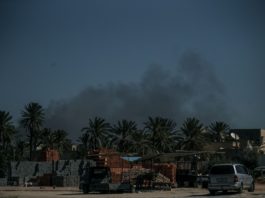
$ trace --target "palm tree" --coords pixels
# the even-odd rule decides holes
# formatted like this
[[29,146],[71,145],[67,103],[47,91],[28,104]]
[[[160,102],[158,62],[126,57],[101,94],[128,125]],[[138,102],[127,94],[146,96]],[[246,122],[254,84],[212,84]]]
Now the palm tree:
[[17,140],[15,144],[15,160],[19,161],[23,159],[24,159],[24,155],[26,150],[27,144],[23,141],[21,140]]
[[181,144],[181,149],[188,150],[202,150],[205,143],[206,143],[205,134],[205,129],[198,119],[194,118],[187,118],[184,122],[181,128],[182,129],[180,129],[184,136],[184,139],[182,143]]
[[143,156],[147,154],[151,154],[152,152],[152,145],[150,145],[149,137],[148,134],[144,133],[144,131],[142,130],[136,130],[132,135],[132,137],[134,141],[129,150],[129,152],[133,152],[137,153],[141,156]]
[[88,143],[89,145],[89,135],[88,133],[84,133],[78,138],[78,142],[82,143],[81,144],[79,148],[80,153],[81,151],[81,156],[83,157],[87,157],[86,156],[88,153],[89,147]]
[[13,136],[15,132],[15,128],[12,122],[12,117],[9,113],[9,112],[4,111],[0,111],[0,145],[3,150],[11,143],[12,137]]
[[44,128],[41,135],[42,136],[41,141],[42,144],[45,149],[48,148],[54,149],[52,148],[54,148],[55,140],[55,136],[51,129],[49,128]]
[[81,129],[81,131],[87,134],[88,138],[88,149],[91,150],[97,149],[101,147],[106,146],[108,141],[107,137],[109,136],[110,125],[105,120],[105,119],[99,117],[95,117],[94,120],[89,119],[89,121],[88,126]]
[[149,117],[147,122],[143,123],[145,124],[145,130],[146,132],[149,136],[149,141],[153,150],[153,152],[159,153],[164,152],[172,152],[177,142],[177,137],[176,124],[174,121],[164,118],[158,117],[154,117],[156,118]]
[[220,142],[224,142],[227,134],[228,134],[230,129],[229,125],[224,122],[216,122],[218,121],[215,122],[210,124],[209,128],[212,133],[214,136],[214,141]]
[[64,151],[69,151],[71,148],[71,140],[66,136],[68,136],[67,132],[61,129],[58,129],[53,132],[54,137],[54,141],[55,145],[61,155]]
[[133,135],[137,130],[137,126],[135,122],[133,121],[121,120],[123,121],[118,121],[117,125],[114,125],[111,129],[111,144],[120,152],[128,152],[134,142]]
[[3,177],[5,177],[8,169],[8,162],[12,159],[13,159],[14,150],[12,145],[11,144],[12,140],[12,136],[13,136],[15,132],[15,128],[12,122],[12,117],[9,113],[9,112],[4,111],[0,111],[0,178]]
[[42,139],[41,143],[43,144],[44,148],[57,149],[61,155],[64,151],[70,150],[71,144],[71,140],[66,136],[68,135],[66,131],[62,130],[59,129],[59,130],[52,131],[50,128],[44,128],[42,134]]
[[21,125],[27,130],[29,134],[28,133],[29,140],[30,152],[29,157],[31,161],[32,159],[32,154],[36,149],[40,134],[41,129],[44,119],[44,111],[41,105],[37,103],[33,102],[32,102],[25,106],[25,110],[23,111],[22,112],[22,118],[20,121]]

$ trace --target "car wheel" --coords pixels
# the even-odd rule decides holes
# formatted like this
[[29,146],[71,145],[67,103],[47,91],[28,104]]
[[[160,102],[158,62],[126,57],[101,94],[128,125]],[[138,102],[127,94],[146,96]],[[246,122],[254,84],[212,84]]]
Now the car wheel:
[[84,194],[88,194],[89,192],[89,186],[87,185],[83,185],[83,192]]
[[209,190],[210,194],[211,195],[215,195],[216,194],[216,190]]
[[241,184],[241,186],[238,191],[238,193],[242,193],[243,191],[243,184]]
[[248,192],[254,192],[255,188],[255,186],[254,182],[253,182],[248,190]]
[[226,194],[227,192],[227,190],[223,190],[223,193]]

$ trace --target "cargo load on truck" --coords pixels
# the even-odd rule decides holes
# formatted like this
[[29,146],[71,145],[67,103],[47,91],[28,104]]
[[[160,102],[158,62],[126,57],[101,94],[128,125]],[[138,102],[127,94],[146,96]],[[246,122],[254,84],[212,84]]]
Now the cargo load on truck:
[[80,187],[85,194],[91,192],[109,193],[110,192],[131,192],[132,190],[132,185],[129,183],[122,182],[118,183],[113,183],[112,181],[111,172],[109,167],[91,167],[86,170],[86,173],[82,177],[80,183]]

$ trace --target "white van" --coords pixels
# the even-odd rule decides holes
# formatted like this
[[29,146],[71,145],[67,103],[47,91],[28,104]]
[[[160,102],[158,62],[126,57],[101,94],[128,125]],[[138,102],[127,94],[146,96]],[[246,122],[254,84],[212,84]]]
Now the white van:
[[255,188],[254,178],[250,175],[247,169],[244,165],[240,164],[215,164],[211,169],[209,173],[209,178],[208,189],[211,195],[215,195],[216,191],[221,191],[226,192],[230,190],[236,191],[242,193],[243,189],[247,189],[249,192],[253,192]]

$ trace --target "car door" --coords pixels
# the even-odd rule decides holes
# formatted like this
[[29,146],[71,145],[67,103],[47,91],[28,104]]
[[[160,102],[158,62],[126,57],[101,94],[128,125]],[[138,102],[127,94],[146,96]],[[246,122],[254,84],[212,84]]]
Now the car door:
[[242,166],[240,165],[236,165],[236,169],[237,175],[239,179],[240,182],[243,183],[243,187],[245,188],[248,187],[246,175]]
[[252,175],[251,175],[246,167],[242,165],[242,167],[246,175],[245,178],[246,176],[246,183],[248,186],[249,187],[250,187],[253,181],[253,179]]
[[249,175],[248,171],[245,166],[241,165],[237,165],[236,167],[238,175],[239,174],[244,186],[244,188],[249,188],[252,182],[252,177],[253,176]]

